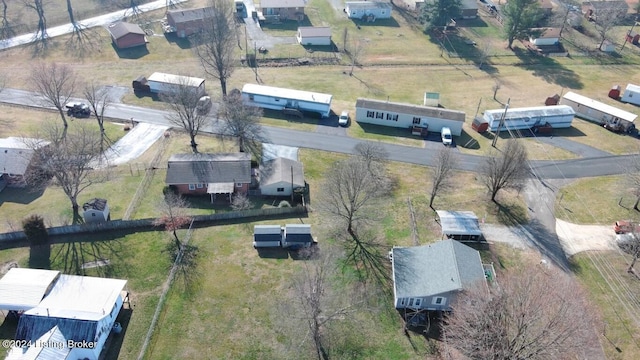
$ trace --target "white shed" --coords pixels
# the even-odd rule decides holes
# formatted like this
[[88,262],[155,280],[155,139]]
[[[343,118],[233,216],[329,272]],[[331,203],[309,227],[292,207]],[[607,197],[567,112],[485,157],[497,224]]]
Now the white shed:
[[640,86],[632,84],[628,84],[625,89],[625,90],[620,99],[622,102],[629,103],[640,106]]
[[437,210],[436,212],[439,218],[442,231],[442,238],[452,238],[458,240],[480,240],[482,236],[482,232],[480,229],[478,219],[474,212],[470,211],[451,211]]
[[298,27],[298,30],[296,36],[298,43],[304,46],[326,46],[331,45],[332,41],[331,36],[331,31],[330,27]]
[[85,223],[105,222],[110,220],[110,213],[108,204],[106,199],[94,198],[84,204],[83,205],[83,216]]
[[540,35],[536,37],[530,35],[529,41],[533,44],[537,46],[546,46],[559,44],[561,28],[546,28],[544,29],[534,29],[539,31]]

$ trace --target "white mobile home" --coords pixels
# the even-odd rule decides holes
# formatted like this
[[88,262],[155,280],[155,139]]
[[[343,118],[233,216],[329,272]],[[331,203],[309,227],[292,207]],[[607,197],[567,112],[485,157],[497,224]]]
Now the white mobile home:
[[205,79],[185,76],[154,72],[147,80],[147,84],[151,92],[161,94],[163,93],[168,94],[177,92],[183,85],[191,88],[197,93],[199,97],[205,95]]
[[332,95],[305,91],[252,84],[244,84],[242,91],[242,96],[245,104],[275,110],[293,109],[301,111],[305,111],[318,113],[324,118],[329,117],[331,110]]
[[372,22],[378,19],[387,19],[391,18],[392,7],[389,2],[377,1],[347,1],[345,4],[345,11],[350,19],[361,19],[368,22]]
[[537,126],[543,126],[547,124],[554,128],[567,128],[571,127],[575,112],[570,106],[564,105],[557,105],[553,106],[528,107],[524,108],[511,108],[507,110],[506,115],[504,109],[485,110],[483,120],[489,124],[488,127],[490,131],[496,131],[500,123],[501,117],[505,114],[503,130],[511,130],[530,129]]
[[627,128],[631,126],[638,115],[614,107],[572,92],[567,92],[560,100],[560,104],[571,106],[578,117],[594,122],[601,125],[612,125],[621,123],[627,125],[622,127]]
[[355,120],[360,123],[364,123],[410,129],[415,126],[425,128],[433,132],[440,132],[443,127],[449,127],[453,136],[460,136],[465,118],[465,113],[461,111],[434,107],[360,98],[356,102],[356,109]]
[[632,84],[628,84],[625,90],[620,99],[622,102],[629,103],[640,106],[640,86]]
[[331,36],[331,31],[330,27],[298,27],[298,30],[296,36],[298,43],[304,46],[327,46],[332,44]]

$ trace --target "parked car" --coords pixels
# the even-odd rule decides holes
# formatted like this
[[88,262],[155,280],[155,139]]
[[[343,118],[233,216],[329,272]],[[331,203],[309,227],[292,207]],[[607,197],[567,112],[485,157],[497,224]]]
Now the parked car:
[[620,220],[615,222],[614,226],[614,230],[616,234],[625,234],[633,232],[636,233],[640,233],[640,224],[636,223],[634,223],[630,220]]
[[339,116],[338,123],[341,126],[347,126],[349,122],[349,115],[348,111],[344,110],[346,111],[342,111],[341,115]]
[[80,102],[70,102],[65,105],[65,107],[67,110],[67,114],[68,116],[79,117],[87,117],[91,115],[91,111],[89,106],[87,104]]
[[442,142],[445,146],[449,146],[452,145],[452,138],[451,131],[449,127],[443,127],[441,130],[441,136]]

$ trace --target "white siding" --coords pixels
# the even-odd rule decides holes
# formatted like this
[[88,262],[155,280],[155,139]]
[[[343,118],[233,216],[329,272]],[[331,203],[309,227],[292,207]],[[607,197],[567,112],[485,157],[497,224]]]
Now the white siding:
[[635,85],[631,84],[628,84],[620,100],[623,102],[630,103],[636,105],[640,105],[640,86]]

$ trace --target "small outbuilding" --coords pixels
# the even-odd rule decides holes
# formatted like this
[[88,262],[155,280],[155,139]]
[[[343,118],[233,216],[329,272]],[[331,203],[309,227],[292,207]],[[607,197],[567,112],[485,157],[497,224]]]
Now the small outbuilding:
[[372,22],[378,19],[391,19],[392,7],[391,3],[384,1],[345,1],[345,11],[350,19],[359,19],[368,22]]
[[439,218],[442,231],[442,238],[449,238],[457,240],[471,240],[476,241],[482,239],[482,232],[479,226],[478,217],[471,211],[451,211],[437,210],[436,212]]
[[264,162],[260,167],[259,175],[260,181],[260,191],[261,195],[270,196],[289,196],[298,189],[305,187],[305,183],[302,163],[294,160],[280,157]]
[[605,41],[601,43],[600,48],[599,46],[600,51],[604,52],[609,53],[615,52],[616,47],[614,43],[610,41],[606,40]]
[[281,247],[283,238],[283,234],[284,229],[279,225],[254,225],[254,237],[253,246],[254,248],[275,247]]
[[108,204],[106,199],[94,198],[83,204],[83,216],[85,223],[94,223],[105,222],[110,220],[110,213]]
[[285,224],[283,235],[283,239],[282,248],[307,248],[314,244],[315,242],[311,233],[311,226],[308,224]]
[[146,34],[142,28],[136,24],[124,22],[118,22],[109,25],[107,29],[111,36],[114,46],[119,49],[125,49],[140,46],[146,46],[147,42]]
[[530,36],[529,41],[533,44],[537,46],[548,46],[557,45],[560,40],[560,36],[561,28],[544,28],[542,29],[531,29],[540,35],[536,36]]
[[633,32],[629,31],[626,36],[626,41],[630,42],[635,45],[638,45],[640,41],[640,34]]
[[332,41],[331,36],[331,31],[330,27],[298,27],[298,30],[296,36],[298,43],[304,46],[326,46],[331,45]]

